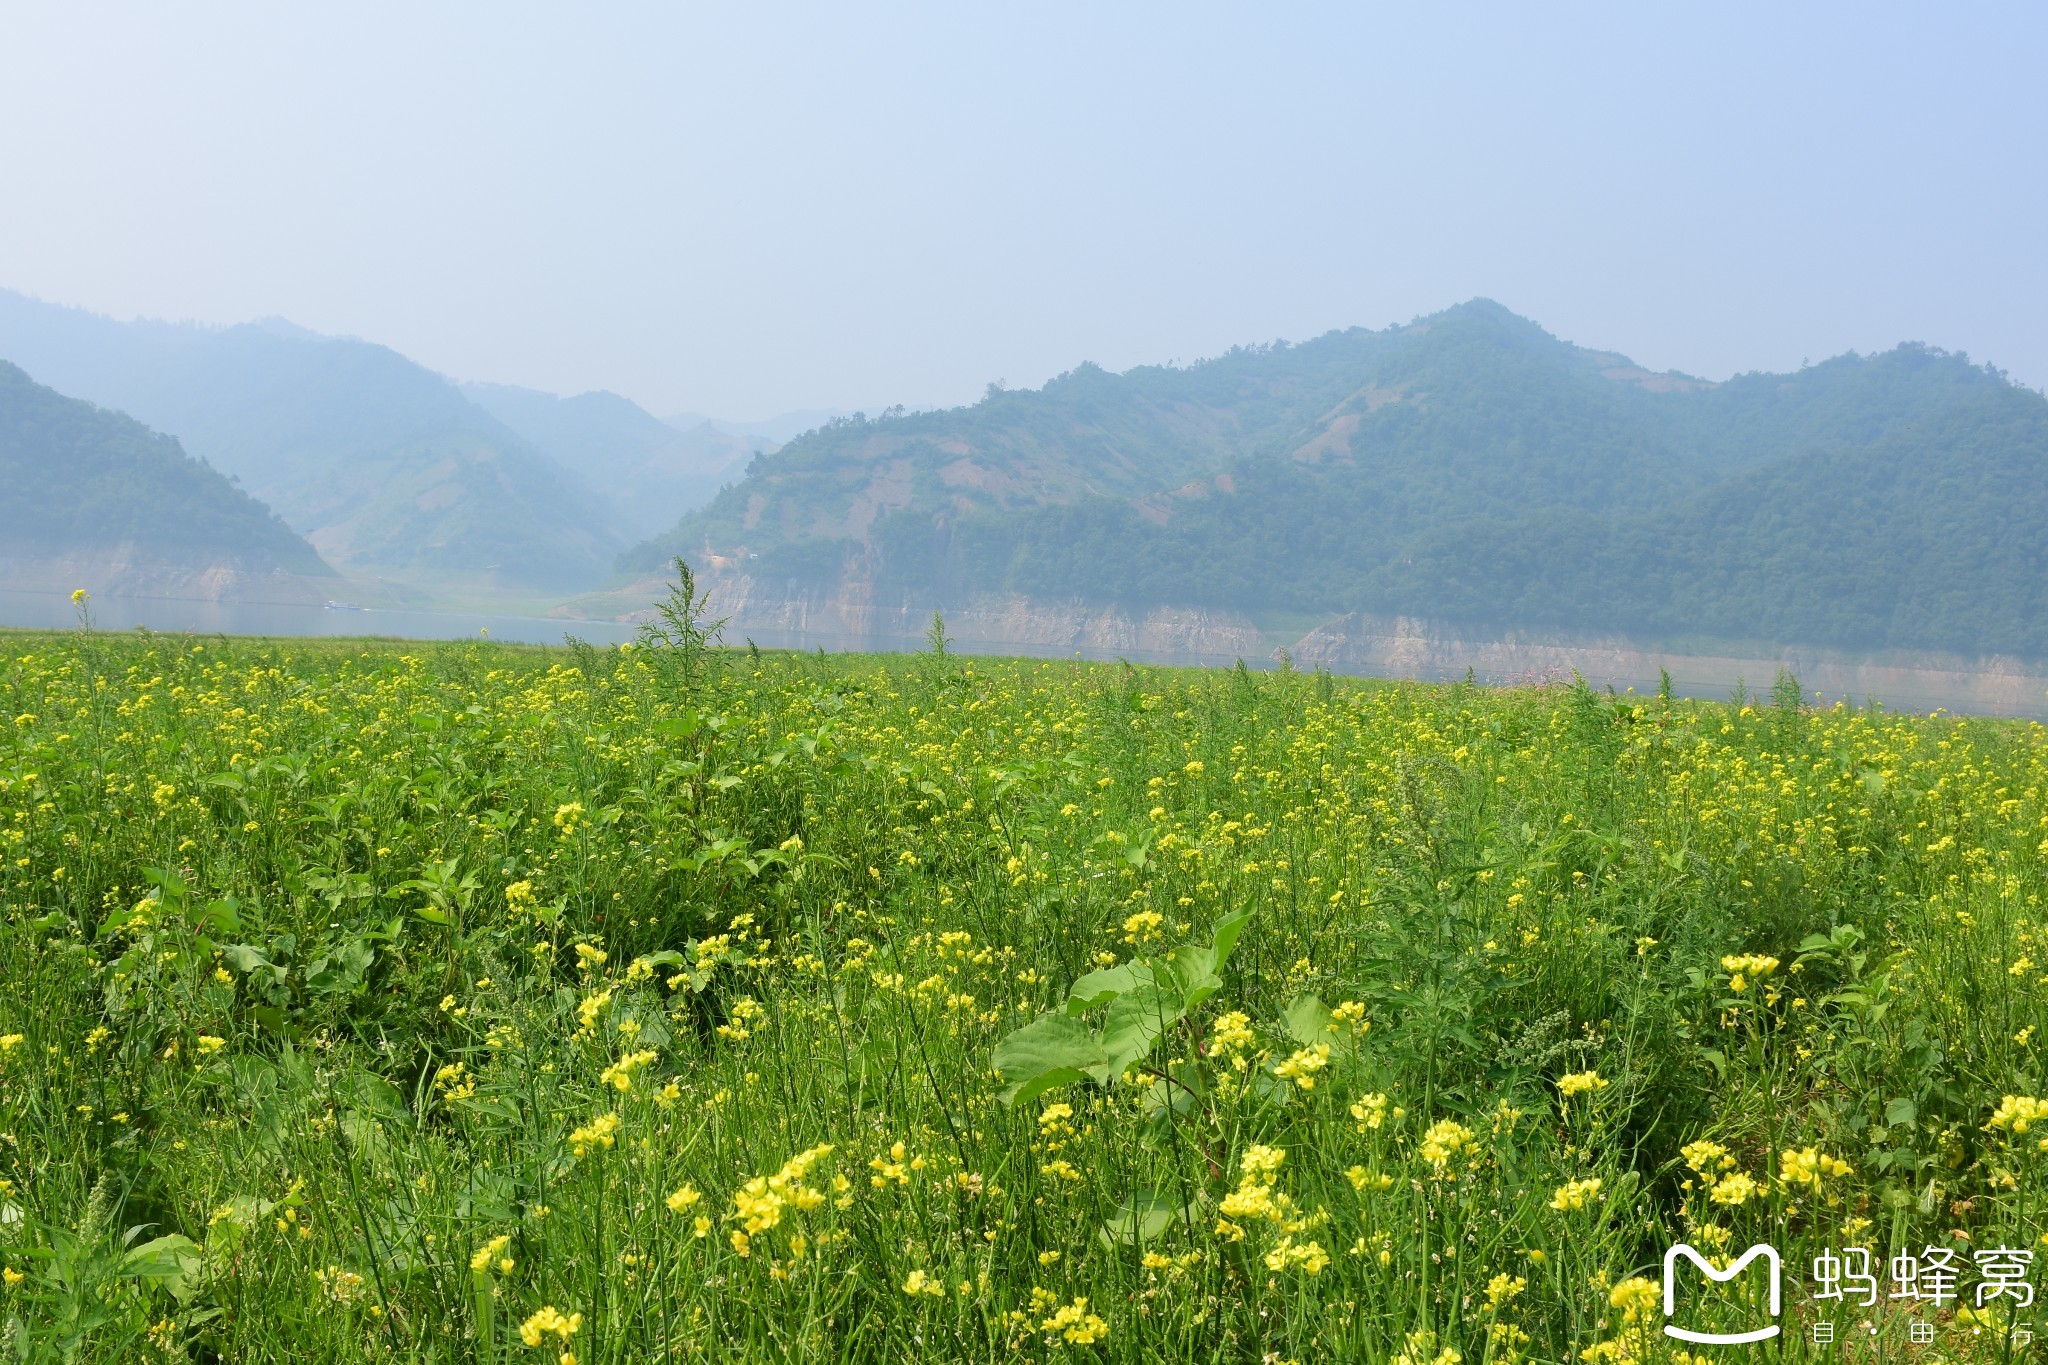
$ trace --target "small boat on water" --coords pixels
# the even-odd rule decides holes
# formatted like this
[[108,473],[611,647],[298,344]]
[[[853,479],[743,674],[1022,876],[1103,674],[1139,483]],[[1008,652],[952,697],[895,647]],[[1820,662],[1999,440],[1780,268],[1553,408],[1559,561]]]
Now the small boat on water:
[[333,611],[362,611],[367,609],[358,605],[331,600],[325,602],[325,609]]

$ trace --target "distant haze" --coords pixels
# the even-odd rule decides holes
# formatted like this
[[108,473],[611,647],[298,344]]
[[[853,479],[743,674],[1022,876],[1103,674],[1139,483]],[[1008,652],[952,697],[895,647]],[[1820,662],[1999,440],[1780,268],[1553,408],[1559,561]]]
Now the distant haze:
[[2048,380],[2048,266],[2040,249],[2048,110],[2039,88],[2048,10],[2029,6],[1408,7],[969,6],[363,5],[14,5],[0,23],[0,285],[110,314],[228,323],[269,316],[382,342],[458,380],[625,394],[651,412],[759,421],[778,413],[964,404],[995,380],[1030,387],[1087,359],[1111,368],[1215,354],[1238,342],[1397,322],[1479,294],[1648,366],[1716,377],[1914,340],[1968,351],[2036,387]]

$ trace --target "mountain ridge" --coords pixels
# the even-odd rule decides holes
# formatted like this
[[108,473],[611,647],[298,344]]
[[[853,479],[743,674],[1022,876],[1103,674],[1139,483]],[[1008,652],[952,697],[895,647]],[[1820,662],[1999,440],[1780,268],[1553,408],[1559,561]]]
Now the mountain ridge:
[[461,395],[452,383],[388,348],[364,341],[319,336],[276,320],[218,328],[150,321],[121,322],[0,290],[0,355],[62,391],[123,412],[179,438],[186,449],[249,488],[337,563],[361,571],[433,575],[477,573],[519,583],[577,585],[599,578],[624,539],[609,525],[603,503],[582,481]]
[[[621,571],[644,574],[675,553],[801,597],[861,582],[882,599],[961,603],[974,594],[1190,608],[1479,615],[1498,621],[1507,590],[1480,572],[1500,527],[1543,539],[1544,553],[1569,561],[1577,537],[1655,515],[1707,515],[1701,496],[1750,470],[1785,465],[1823,448],[1836,451],[1835,478],[1853,481],[1860,455],[1895,440],[1966,440],[1964,429],[1928,425],[1986,395],[2025,393],[1966,356],[1910,343],[1873,356],[1847,355],[1789,374],[1749,373],[1718,382],[1641,367],[1619,353],[1568,344],[1490,300],[1475,300],[1398,327],[1339,331],[1296,345],[1240,348],[1185,368],[1139,367],[1118,376],[1086,363],[1035,390],[995,391],[969,408],[831,423],[754,462],[746,478],[669,531],[621,556]],[[1874,634],[1828,625],[1823,609],[1767,616],[1806,643],[1952,648],[1971,643],[1920,622]],[[1615,629],[1617,600],[1577,585],[1557,626]],[[1675,572],[1642,534],[1632,543],[1649,563],[1608,559],[1608,571],[1669,583]],[[2007,610],[1982,647],[2048,649]],[[1629,608],[1668,625],[1681,607],[1732,631],[1743,623],[1711,603],[1675,598],[1664,614]],[[1404,569],[1420,552],[1447,581],[1474,587],[1450,599]],[[1816,524],[1818,559],[1874,552]],[[1664,538],[1690,543],[1671,522]],[[1523,525],[1549,517],[1547,533]],[[1939,461],[1941,448],[1909,457]]]

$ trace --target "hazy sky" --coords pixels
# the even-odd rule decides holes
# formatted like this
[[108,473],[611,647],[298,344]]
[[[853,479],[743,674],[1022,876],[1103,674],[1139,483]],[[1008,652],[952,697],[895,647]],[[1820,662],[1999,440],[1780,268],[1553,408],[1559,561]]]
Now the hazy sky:
[[1816,6],[935,5],[931,7],[434,4],[7,4],[0,11],[0,285],[109,313],[232,322],[267,315],[384,342],[457,378],[621,392],[662,413],[687,408],[743,419],[795,407],[963,403],[994,379],[1030,386],[1087,358],[1112,368],[1212,354],[1232,344],[1404,321],[1474,295],[1490,295],[1568,339],[1713,377],[1913,339],[1968,351],[2037,386],[2047,383],[2048,7]]

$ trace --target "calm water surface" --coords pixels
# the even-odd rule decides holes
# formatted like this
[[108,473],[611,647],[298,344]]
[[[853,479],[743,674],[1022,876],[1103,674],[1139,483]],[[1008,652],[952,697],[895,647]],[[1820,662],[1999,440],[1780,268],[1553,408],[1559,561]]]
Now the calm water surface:
[[[189,599],[95,597],[89,605],[96,628],[121,632],[138,626],[164,633],[276,636],[381,636],[442,640],[478,638],[487,631],[490,638],[518,642],[560,644],[568,633],[601,645],[631,640],[635,628],[622,623],[460,612],[377,609],[341,610],[282,604],[209,602]],[[74,626],[77,617],[68,596],[0,590],[0,626],[46,628]]]

